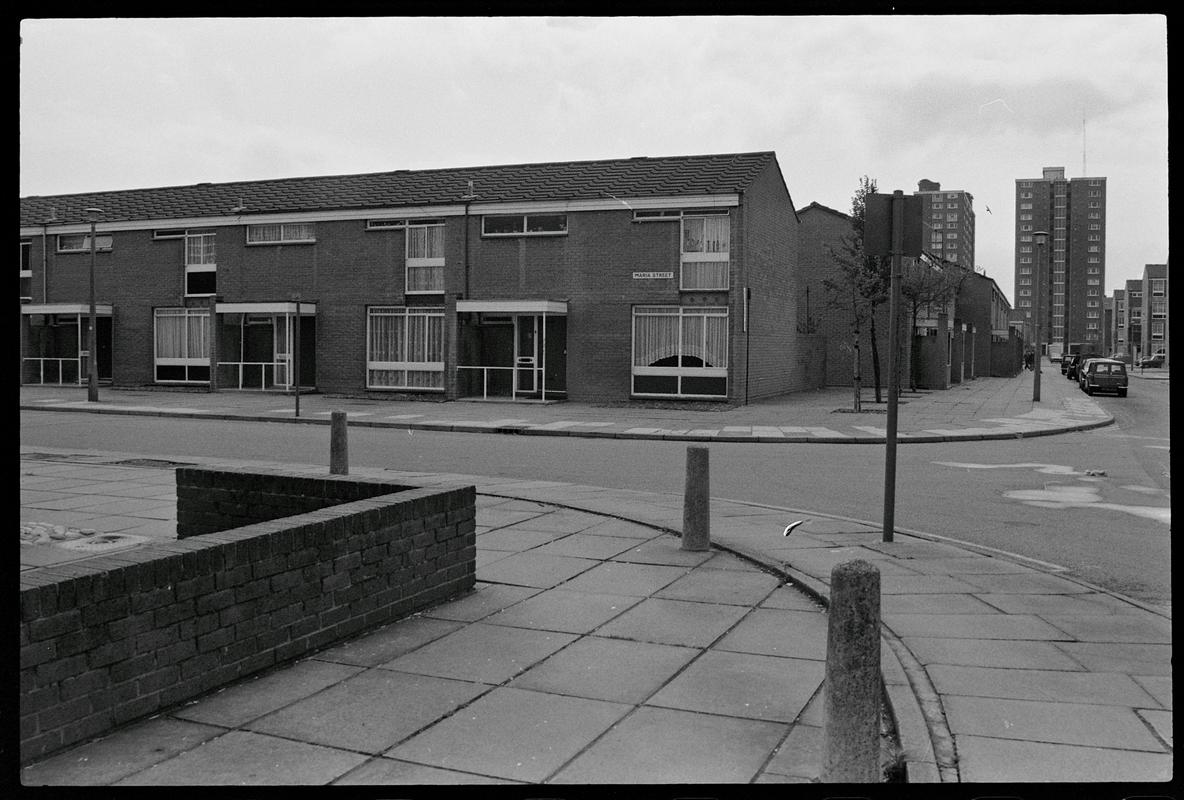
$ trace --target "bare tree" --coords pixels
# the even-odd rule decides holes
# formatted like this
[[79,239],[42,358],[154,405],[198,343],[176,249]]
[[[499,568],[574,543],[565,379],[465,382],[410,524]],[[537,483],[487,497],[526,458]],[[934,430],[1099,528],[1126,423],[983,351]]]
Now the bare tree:
[[[920,312],[924,309],[937,305],[943,306],[956,300],[963,284],[971,271],[962,265],[923,252],[920,258],[908,260],[903,267],[900,289],[902,298],[910,305],[911,332],[915,333]],[[910,391],[916,391],[916,370],[912,367],[909,371]]]

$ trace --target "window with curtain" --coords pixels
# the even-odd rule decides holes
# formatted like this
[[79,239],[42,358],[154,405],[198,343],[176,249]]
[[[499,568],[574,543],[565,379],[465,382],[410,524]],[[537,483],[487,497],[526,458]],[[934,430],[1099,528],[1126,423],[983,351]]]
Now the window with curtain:
[[685,290],[724,290],[728,289],[730,240],[730,216],[723,214],[718,215],[684,216],[682,222],[681,273],[680,287]]
[[645,395],[713,397],[726,397],[728,358],[728,309],[720,307],[637,306],[633,314],[633,394]]
[[443,308],[372,307],[368,309],[367,350],[367,388],[443,390]]
[[209,347],[210,343],[209,312],[204,309],[176,308],[157,308],[154,313],[154,356],[155,378],[157,382],[209,382]]
[[315,229],[313,223],[275,223],[269,224],[247,225],[246,244],[256,244],[306,243],[315,241]]
[[411,293],[438,293],[444,291],[444,224],[416,225],[408,223],[406,234],[406,292]]

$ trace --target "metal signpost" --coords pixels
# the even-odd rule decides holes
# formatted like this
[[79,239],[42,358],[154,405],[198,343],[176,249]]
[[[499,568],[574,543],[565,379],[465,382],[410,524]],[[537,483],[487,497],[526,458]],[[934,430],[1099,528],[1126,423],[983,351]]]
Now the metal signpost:
[[891,256],[890,305],[889,375],[882,541],[891,542],[894,536],[894,518],[899,381],[898,368],[900,287],[903,256],[919,257],[922,249],[921,197],[917,196],[906,197],[900,189],[890,195],[874,193],[865,196],[864,252],[871,256]]

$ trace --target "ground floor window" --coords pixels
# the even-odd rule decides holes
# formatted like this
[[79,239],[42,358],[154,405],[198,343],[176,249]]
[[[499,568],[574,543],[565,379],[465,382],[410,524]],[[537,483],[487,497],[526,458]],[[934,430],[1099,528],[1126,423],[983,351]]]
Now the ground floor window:
[[155,380],[162,383],[183,382],[208,382],[210,377],[209,332],[209,313],[208,309],[184,308],[157,308],[155,312],[154,358]]
[[444,357],[443,335],[444,319],[443,308],[385,307],[368,308],[367,341],[367,388],[384,389],[443,390]]
[[728,308],[721,307],[639,306],[633,309],[633,338],[632,391],[635,395],[694,397],[726,397],[728,361]]

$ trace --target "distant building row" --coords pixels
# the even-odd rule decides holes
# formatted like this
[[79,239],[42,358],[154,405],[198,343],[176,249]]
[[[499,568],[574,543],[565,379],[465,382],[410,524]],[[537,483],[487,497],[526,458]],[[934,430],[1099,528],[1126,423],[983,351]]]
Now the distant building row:
[[[815,333],[805,318],[822,309],[821,276],[835,267],[820,255],[851,230],[848,217],[815,204],[796,212],[774,152],[394,172],[20,198],[22,383],[84,383],[92,258],[98,320],[97,366],[100,378],[121,386],[166,385],[288,390],[296,386],[333,393],[597,401],[635,398],[715,400],[736,403],[850,380],[849,331],[837,309]],[[1007,303],[989,278],[973,273],[973,211],[968,193],[940,193],[940,185],[923,180],[934,267],[971,266],[965,291],[945,309],[928,309],[915,328],[942,343],[916,371],[934,386],[999,372],[991,361],[992,341],[1007,340]]]

